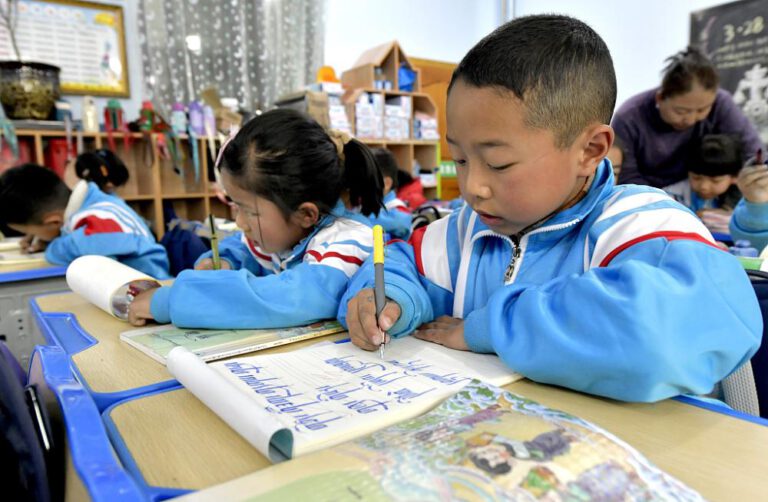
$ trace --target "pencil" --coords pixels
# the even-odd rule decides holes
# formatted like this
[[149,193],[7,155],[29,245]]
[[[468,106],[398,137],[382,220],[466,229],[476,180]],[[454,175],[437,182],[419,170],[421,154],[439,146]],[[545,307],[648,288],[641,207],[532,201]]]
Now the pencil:
[[[376,312],[376,319],[378,324],[379,317],[385,305],[386,301],[384,286],[384,257],[383,228],[379,225],[373,226],[373,233],[374,247],[373,245],[375,279],[374,288],[374,296]],[[384,357],[384,334],[382,331],[382,341],[379,347],[380,357],[382,360]]]
[[209,221],[211,232],[211,238],[210,238],[212,254],[213,268],[215,270],[220,270],[221,266],[220,259],[218,244],[218,239],[215,226],[213,215],[209,213]]

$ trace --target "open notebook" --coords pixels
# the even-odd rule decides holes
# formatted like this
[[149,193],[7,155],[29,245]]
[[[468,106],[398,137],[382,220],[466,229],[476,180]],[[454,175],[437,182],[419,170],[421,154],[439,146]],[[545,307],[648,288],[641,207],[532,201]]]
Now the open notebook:
[[344,444],[262,470],[257,473],[197,493],[200,499],[237,501],[332,500],[455,500],[637,501],[702,501],[700,495],[653,465],[631,446],[589,422],[479,381],[474,381],[430,412]]
[[160,363],[165,364],[168,353],[175,347],[184,347],[204,361],[211,361],[282,345],[342,332],[344,328],[336,321],[321,321],[305,326],[276,329],[213,330],[180,328],[172,325],[162,325],[122,332],[120,336],[122,340]]
[[270,460],[275,463],[350,440],[425,412],[475,379],[498,385],[504,385],[523,377],[504,366],[497,356],[452,350],[407,336],[389,343],[383,361],[377,353],[366,352],[348,343],[322,343],[292,352],[241,358],[207,364],[183,347],[172,349],[167,358],[167,368],[174,377]]
[[44,258],[45,253],[41,252],[29,254],[22,253],[17,244],[13,247],[6,245],[4,248],[0,245],[0,266],[35,265],[44,265],[48,263]]

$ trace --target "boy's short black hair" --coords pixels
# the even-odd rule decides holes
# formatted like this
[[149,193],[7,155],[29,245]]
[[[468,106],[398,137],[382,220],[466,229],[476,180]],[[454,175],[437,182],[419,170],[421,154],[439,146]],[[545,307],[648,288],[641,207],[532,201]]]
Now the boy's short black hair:
[[398,181],[398,174],[400,170],[392,152],[385,148],[377,147],[379,148],[372,148],[372,152],[377,164],[378,165],[383,177],[388,177],[392,179],[392,189],[395,189],[399,186]]
[[28,163],[7,170],[0,177],[0,220],[7,224],[41,224],[45,213],[65,209],[71,192],[62,180],[51,170],[35,164]]
[[690,155],[688,163],[688,171],[697,174],[714,177],[728,175],[736,176],[742,167],[742,148],[740,139],[737,135],[723,134],[709,134],[702,137],[696,145],[694,152]]
[[517,18],[503,25],[484,38],[470,50],[453,73],[449,91],[458,78],[475,87],[492,87],[511,92],[526,105],[525,123],[528,127],[551,130],[554,134],[556,146],[562,148],[568,147],[587,126],[596,122],[609,124],[616,101],[617,85],[612,59],[607,46],[598,34],[582,21],[564,15],[536,15]]

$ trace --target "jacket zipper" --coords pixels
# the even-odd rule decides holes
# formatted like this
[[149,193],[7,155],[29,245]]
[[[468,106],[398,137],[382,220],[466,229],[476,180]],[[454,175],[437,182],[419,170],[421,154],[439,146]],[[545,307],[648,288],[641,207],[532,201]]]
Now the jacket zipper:
[[520,238],[518,233],[514,235],[510,236],[513,246],[512,254],[504,275],[504,282],[505,284],[511,279],[514,274],[517,262],[521,255]]

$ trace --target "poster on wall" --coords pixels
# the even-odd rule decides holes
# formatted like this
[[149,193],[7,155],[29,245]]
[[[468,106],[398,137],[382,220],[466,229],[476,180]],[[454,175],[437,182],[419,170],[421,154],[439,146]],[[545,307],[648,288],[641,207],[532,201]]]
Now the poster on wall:
[[[61,68],[60,80],[62,93],[128,97],[129,93],[122,7],[75,0],[19,0],[16,33],[16,41],[23,61],[32,61],[52,64]],[[0,26],[0,60],[17,60],[6,26]]]
[[768,142],[768,25],[768,0],[742,0],[692,12],[690,20],[690,44],[698,47],[712,60],[720,75],[721,87],[731,93],[734,99],[757,129],[764,144]]

